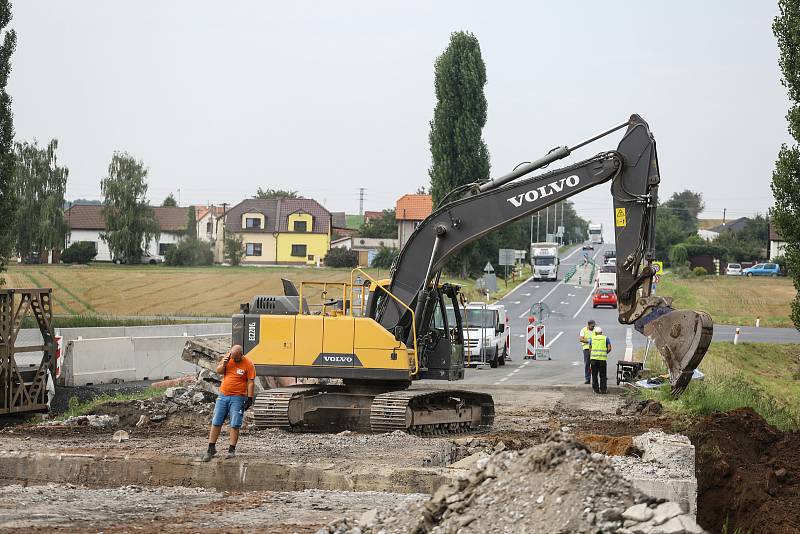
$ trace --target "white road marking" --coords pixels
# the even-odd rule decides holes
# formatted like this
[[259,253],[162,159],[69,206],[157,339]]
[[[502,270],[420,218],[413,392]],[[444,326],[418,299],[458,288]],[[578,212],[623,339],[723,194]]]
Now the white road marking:
[[580,365],[580,362],[575,361],[573,362],[572,363],[573,366],[577,366]]
[[519,334],[518,337],[525,337],[525,334]]
[[505,377],[501,379],[500,378],[499,382],[503,382],[507,380],[508,380],[509,377]]
[[[544,302],[557,288],[563,284],[563,280],[561,280],[538,302]],[[528,316],[529,310],[527,310],[522,314],[517,318],[524,318]]]
[[521,371],[521,368],[519,368],[515,369],[512,373],[513,374],[515,374]]
[[510,303],[513,304],[517,305],[521,303],[520,301],[514,301]]
[[566,296],[571,297],[577,296],[574,294],[567,293],[569,294]]
[[579,315],[588,302],[592,296],[593,292],[590,292],[584,302],[572,317],[574,319]]
[[631,361],[632,359],[633,346],[632,343],[632,331],[629,326],[626,331],[626,338],[625,361]]
[[[524,293],[523,295],[527,297],[531,296],[531,293]],[[537,285],[536,287],[538,287]]]
[[540,285],[535,285],[534,288],[536,289],[540,288]]
[[524,366],[529,364],[530,362],[530,360],[527,360],[523,362],[522,365]]
[[560,304],[564,305],[568,305],[570,303],[568,302],[561,301]]
[[547,348],[548,348],[565,332],[561,331],[559,332],[554,337],[554,338],[549,341],[545,346]]
[[521,283],[510,291],[502,298],[497,301],[498,302],[502,301],[503,299],[507,298],[516,291],[533,279],[533,277],[531,276],[523,282]]

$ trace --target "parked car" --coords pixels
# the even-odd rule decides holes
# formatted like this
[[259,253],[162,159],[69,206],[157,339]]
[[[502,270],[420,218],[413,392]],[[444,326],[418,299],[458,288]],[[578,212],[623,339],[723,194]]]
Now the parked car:
[[603,252],[604,261],[606,261],[610,258],[615,258],[616,256],[616,251],[614,250],[607,250]]
[[742,276],[742,268],[741,264],[737,263],[728,263],[726,267],[725,274],[735,276]]
[[617,309],[617,297],[615,291],[608,287],[602,287],[602,286],[595,290],[592,298],[593,308],[597,308],[599,306],[610,306]]
[[140,262],[143,264],[148,264],[153,265],[163,263],[164,259],[160,256],[152,255],[142,255]]
[[616,267],[616,259],[615,257],[605,258],[605,265],[608,266],[612,266]]
[[750,277],[753,276],[779,276],[781,273],[779,265],[774,263],[760,263],[742,270],[742,275]]
[[594,248],[593,243],[589,242],[587,242],[583,245],[582,250],[594,250]]
[[618,266],[609,264],[610,265],[604,265],[600,267],[600,273],[616,273],[617,269],[617,267]]

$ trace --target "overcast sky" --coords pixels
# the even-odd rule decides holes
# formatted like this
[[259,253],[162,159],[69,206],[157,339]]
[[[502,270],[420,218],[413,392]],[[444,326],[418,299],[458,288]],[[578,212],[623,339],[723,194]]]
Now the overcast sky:
[[[770,177],[780,144],[789,140],[784,119],[788,105],[780,77],[771,22],[778,10],[774,1],[572,2],[394,2],[321,2],[13,0],[13,22],[19,38],[10,83],[17,140],[59,138],[59,158],[70,170],[67,198],[101,198],[99,185],[114,150],[128,151],[149,166],[150,202],[158,205],[168,193],[180,191],[180,204],[237,202],[261,187],[290,188],[323,202],[331,210],[357,213],[359,188],[366,188],[365,209],[387,209],[401,195],[429,183],[429,125],[434,105],[433,64],[455,30],[469,30],[478,37],[487,69],[488,122],[483,133],[491,154],[493,177],[558,145],[571,145],[638,112],[649,122],[658,142],[663,197],[687,188],[704,193],[707,217],[721,218],[725,207],[730,218],[764,212],[771,206]],[[574,197],[579,213],[610,228],[612,208],[607,187],[603,186]],[[615,147],[620,136],[591,145],[576,155],[582,158]]]

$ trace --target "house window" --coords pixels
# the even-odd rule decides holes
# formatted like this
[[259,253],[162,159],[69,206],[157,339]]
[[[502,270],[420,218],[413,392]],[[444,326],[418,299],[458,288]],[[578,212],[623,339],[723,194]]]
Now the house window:
[[261,227],[261,219],[259,218],[253,218],[247,217],[245,220],[246,224],[246,228],[251,229],[260,229]]
[[78,241],[75,243],[91,243],[95,251],[96,253],[97,251],[97,242],[95,241]]
[[176,245],[173,243],[159,243],[158,250],[158,255],[161,256],[166,256],[167,252],[170,248],[174,247]]
[[313,262],[315,260],[315,256],[313,255],[308,255],[307,258],[308,261]]
[[208,221],[206,225],[206,232],[209,234],[211,234],[213,230],[213,226],[212,222]]
[[291,256],[296,257],[307,257],[307,245],[303,244],[292,244]]
[[307,226],[307,221],[294,221],[294,231],[297,232],[306,232],[308,231]]
[[246,243],[246,256],[262,256],[262,243]]

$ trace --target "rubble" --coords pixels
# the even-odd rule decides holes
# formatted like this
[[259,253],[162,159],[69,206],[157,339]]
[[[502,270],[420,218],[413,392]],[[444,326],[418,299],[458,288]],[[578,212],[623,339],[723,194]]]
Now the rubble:
[[357,518],[345,518],[332,522],[317,534],[429,533],[434,534],[484,532],[541,532],[576,533],[617,532],[625,534],[702,532],[692,518],[676,503],[648,497],[631,486],[615,469],[612,462],[604,455],[590,452],[582,443],[565,434],[554,432],[547,436],[545,443],[520,451],[501,451],[476,460],[472,469],[456,481],[442,486],[425,502],[392,509],[376,509]]
[[124,441],[128,441],[130,438],[129,433],[124,430],[119,430],[114,433],[112,439],[118,443],[120,443]]
[[93,415],[85,415],[75,416],[62,420],[53,420],[42,422],[37,426],[55,427],[89,426],[94,428],[98,428],[102,429],[117,426],[120,420],[118,416],[102,415]]

